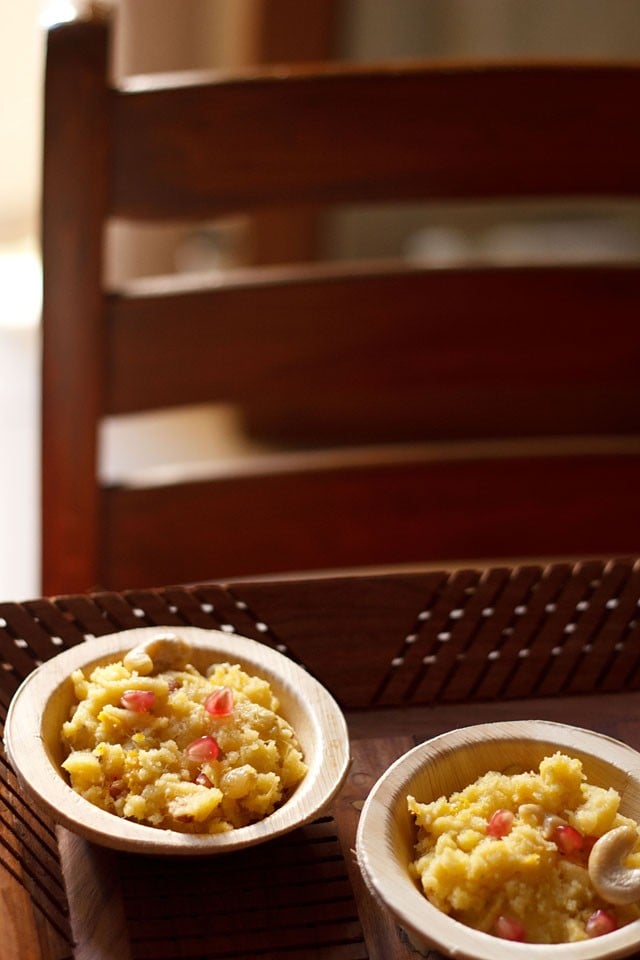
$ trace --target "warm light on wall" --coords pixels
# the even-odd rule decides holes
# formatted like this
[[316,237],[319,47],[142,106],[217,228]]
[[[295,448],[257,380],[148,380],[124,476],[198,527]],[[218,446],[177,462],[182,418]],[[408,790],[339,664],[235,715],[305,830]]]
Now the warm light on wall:
[[21,328],[37,326],[40,320],[42,297],[42,274],[40,258],[36,250],[26,246],[0,248],[0,328]]
[[73,0],[46,0],[39,18],[40,23],[42,27],[47,28],[51,27],[58,23],[67,22],[75,19],[78,13],[77,6]]

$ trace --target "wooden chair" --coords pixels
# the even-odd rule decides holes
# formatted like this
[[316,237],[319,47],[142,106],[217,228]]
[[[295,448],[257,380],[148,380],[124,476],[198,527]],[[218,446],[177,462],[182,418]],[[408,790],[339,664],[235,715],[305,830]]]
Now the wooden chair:
[[[484,558],[637,554],[640,548],[640,269],[636,263],[502,267],[475,265],[436,269],[409,262],[314,263],[248,268],[206,281],[176,276],[130,282],[118,289],[103,289],[103,234],[110,217],[146,222],[212,218],[234,212],[363,203],[516,198],[637,198],[640,193],[640,129],[634,119],[640,88],[640,64],[397,64],[371,67],[336,64],[272,67],[236,78],[195,75],[132,78],[116,89],[108,80],[109,22],[60,25],[48,34],[43,205],[43,593],[52,594],[103,588],[139,587],[281,571]],[[97,470],[99,429],[104,417],[207,401],[236,404],[254,438],[273,443],[273,454],[236,463],[218,461],[208,478],[149,487],[101,485]]]

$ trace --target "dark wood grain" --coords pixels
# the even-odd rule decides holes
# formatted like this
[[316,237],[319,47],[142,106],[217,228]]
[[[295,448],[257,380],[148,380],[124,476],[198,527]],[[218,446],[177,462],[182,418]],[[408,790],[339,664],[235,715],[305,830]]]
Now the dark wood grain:
[[[260,0],[252,5],[252,49],[248,61],[257,65],[331,61],[336,54],[342,13],[340,0],[307,0],[302,18],[297,0]],[[258,264],[301,262],[316,258],[321,246],[323,221],[321,210],[310,207],[294,209],[287,207],[263,208],[253,213],[247,225],[245,244],[247,263]]]
[[[143,280],[106,292],[103,234],[114,218],[209,218],[232,211],[269,216],[275,209],[307,214],[320,204],[499,197],[637,197],[640,191],[640,133],[632,113],[640,81],[638,64],[574,63],[413,63],[360,66],[288,63],[238,75],[138,76],[115,88],[108,74],[111,23],[80,20],[54,28],[48,36],[45,111],[43,209],[44,295],[43,327],[42,592],[52,594],[131,588],[293,570],[478,557],[636,554],[640,549],[637,491],[640,420],[640,271],[636,265],[429,269],[395,263],[282,265],[205,278]],[[219,401],[236,413],[241,442],[275,456],[239,466],[219,457],[199,483],[145,488],[139,478],[105,489],[99,463],[105,416]],[[514,440],[510,451],[418,447],[408,452],[401,444],[496,439]],[[559,443],[521,450],[521,439],[551,436]],[[575,447],[575,436],[604,438],[598,449]],[[322,452],[333,446],[349,447],[344,457]],[[282,447],[306,451],[301,457],[282,455]]]
[[[273,440],[324,443],[503,435],[582,433],[631,433],[640,431],[640,346],[637,335],[640,270],[637,266],[432,270],[377,263],[366,266],[312,266],[246,271],[215,282],[143,281],[109,297],[106,334],[107,412],[115,414],[207,401],[232,402],[247,411],[256,432]],[[176,338],[175,317],[180,315],[181,333]]]
[[157,583],[204,580],[211,574],[218,577],[374,565],[520,557],[633,554],[640,535],[640,507],[637,496],[640,474],[640,455],[545,456],[436,461],[430,454],[413,449],[406,459],[341,468],[335,458],[299,455],[245,473],[199,482],[136,489],[112,488],[103,495],[105,527],[99,553],[104,585],[149,587]]
[[98,446],[98,424],[103,412],[102,244],[104,219],[108,210],[109,94],[106,85],[108,58],[104,24],[85,22],[50,31],[45,81],[45,112],[43,157],[42,236],[43,273],[42,448],[42,546],[45,581],[97,584],[95,567],[99,537],[99,491],[94,481]]
[[162,219],[243,210],[262,205],[351,202],[447,197],[637,195],[640,145],[632,107],[640,92],[640,68],[637,64],[499,65],[487,70],[482,64],[405,64],[376,68],[330,65],[319,69],[299,66],[226,81],[200,75],[129,83],[126,91],[115,95],[115,152],[111,182],[116,212],[124,216]]

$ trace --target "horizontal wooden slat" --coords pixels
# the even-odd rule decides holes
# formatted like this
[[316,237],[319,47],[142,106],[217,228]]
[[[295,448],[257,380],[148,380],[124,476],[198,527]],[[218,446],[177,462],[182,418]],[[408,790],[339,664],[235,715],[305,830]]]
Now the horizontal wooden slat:
[[290,460],[287,470],[249,473],[171,487],[108,490],[104,492],[104,539],[100,556],[114,588],[143,586],[284,571],[491,557],[622,555],[640,553],[640,455],[518,458],[434,461],[418,454],[378,466],[375,461],[344,470],[334,465],[323,469],[315,456],[304,471],[305,455]]
[[[539,64],[479,65],[403,64],[402,69],[343,66],[272,69],[264,75],[222,80],[204,76],[144,78],[113,94],[114,134],[112,213],[122,216],[153,218],[199,216],[269,204],[456,197],[569,195],[584,194],[638,195],[640,140],[633,106],[640,98],[640,64],[599,64],[555,66]],[[177,172],[189,170],[187,179]]]
[[[640,266],[431,270],[397,265],[360,267],[352,276],[339,267],[257,270],[208,288],[168,280],[138,284],[111,298],[107,323],[108,357],[108,411],[115,414],[184,402],[227,401],[250,409],[255,423],[285,438],[356,442],[371,440],[542,433],[640,432],[640,351],[637,334],[637,303],[640,296]],[[175,332],[175,316],[180,316],[180,337]]]

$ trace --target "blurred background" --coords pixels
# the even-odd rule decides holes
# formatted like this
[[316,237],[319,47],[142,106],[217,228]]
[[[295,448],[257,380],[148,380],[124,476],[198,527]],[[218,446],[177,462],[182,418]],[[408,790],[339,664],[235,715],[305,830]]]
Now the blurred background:
[[[638,59],[640,55],[640,3],[636,0],[393,0],[171,0],[114,0],[118,18],[112,69],[115,81],[136,73],[196,69],[243,70],[259,63],[276,63],[292,59],[344,59],[359,62],[384,58],[521,58],[557,56],[596,59]],[[516,263],[525,255],[551,260],[637,259],[640,255],[640,210],[629,204],[598,205],[456,206],[435,203],[427,208],[402,205],[380,209],[331,209],[277,223],[278,246],[261,240],[274,235],[274,223],[251,223],[238,219],[195,225],[166,224],[143,229],[115,223],[108,238],[108,282],[118,283],[130,277],[172,272],[229,271],[245,265],[284,262],[288,260],[401,256],[443,267],[461,261]],[[3,27],[0,37],[0,109],[2,114],[0,169],[0,599],[24,599],[39,594],[39,329],[40,315],[39,203],[42,91],[46,28],[86,10],[80,0],[0,0]],[[221,438],[234,453],[243,448],[229,410],[198,409],[179,413],[168,411],[145,423],[125,419],[108,424],[103,438],[100,469],[113,480],[159,464],[165,452],[156,438],[160,426],[174,426],[173,460],[186,470],[197,467],[202,439],[213,448]]]

